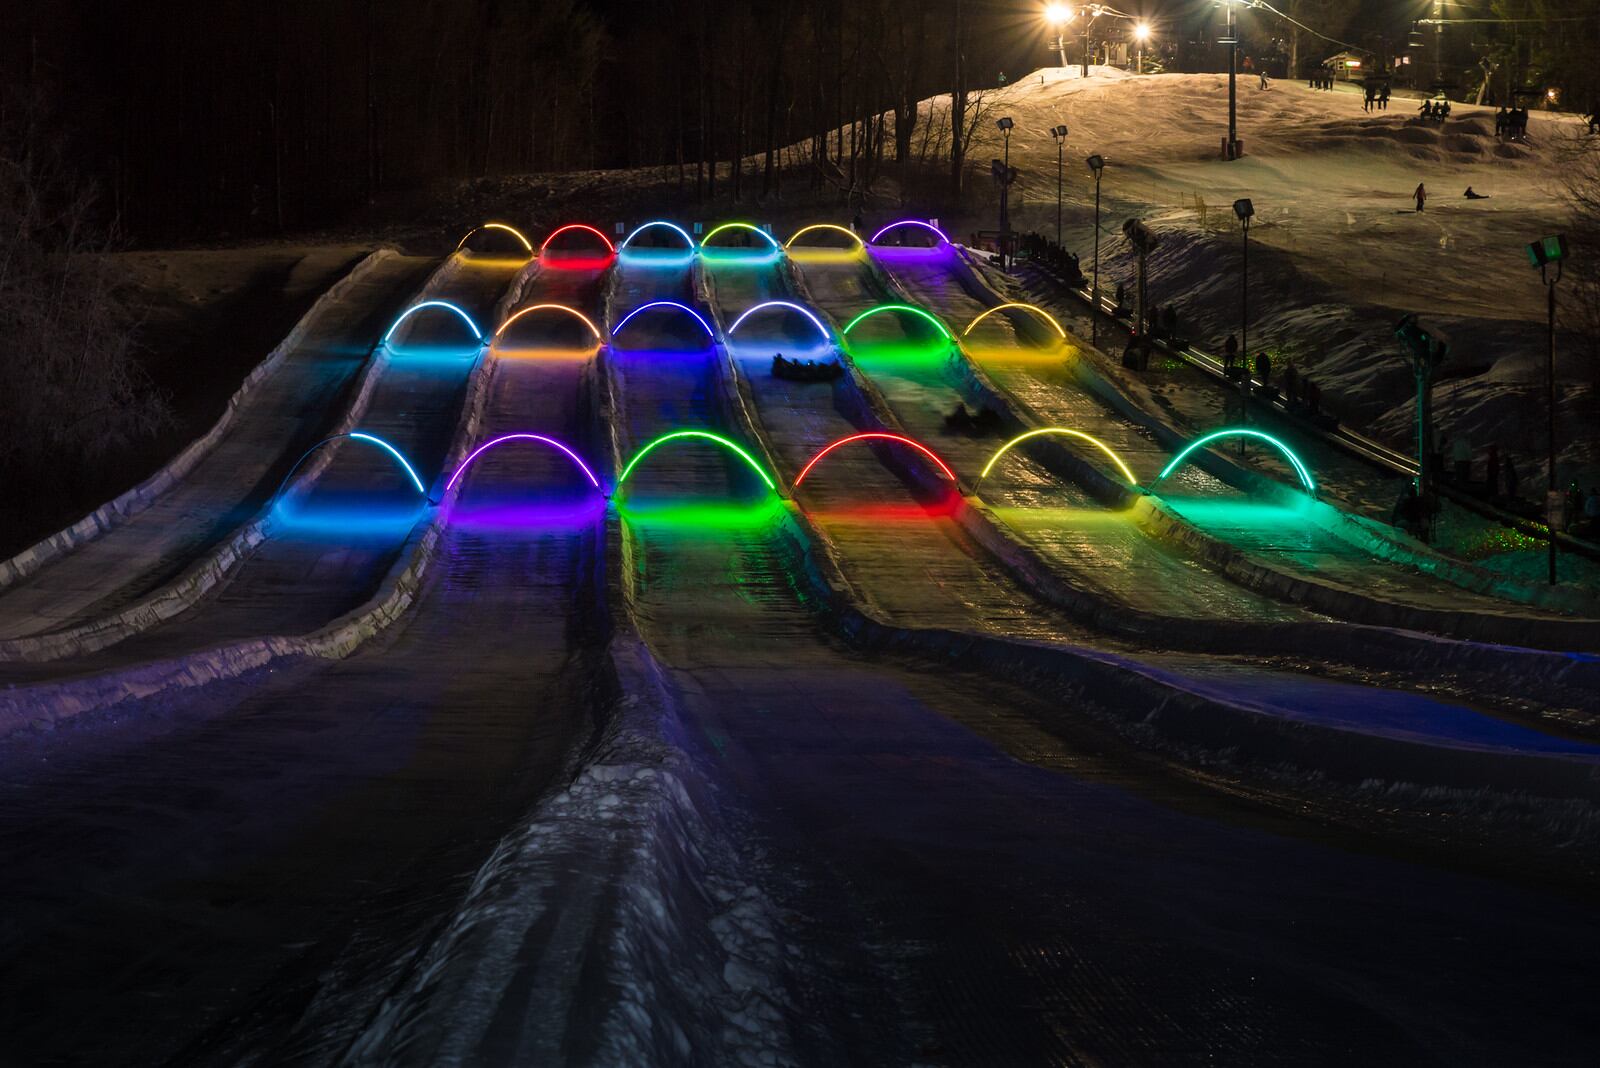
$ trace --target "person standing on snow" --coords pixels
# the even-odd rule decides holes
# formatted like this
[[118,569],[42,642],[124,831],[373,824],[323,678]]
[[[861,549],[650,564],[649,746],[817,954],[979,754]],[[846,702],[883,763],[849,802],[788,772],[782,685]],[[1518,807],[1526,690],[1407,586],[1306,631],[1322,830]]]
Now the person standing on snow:
[[1260,90],[1265,91],[1269,89],[1269,80],[1266,70],[1263,68],[1259,73],[1260,84],[1259,85]]
[[1416,213],[1423,213],[1427,194],[1424,184],[1420,182],[1413,194],[1416,204]]

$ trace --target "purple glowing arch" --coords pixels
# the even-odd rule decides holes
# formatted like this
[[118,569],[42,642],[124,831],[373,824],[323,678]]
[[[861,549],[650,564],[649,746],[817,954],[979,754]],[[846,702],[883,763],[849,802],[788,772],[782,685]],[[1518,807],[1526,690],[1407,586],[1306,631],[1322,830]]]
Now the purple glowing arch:
[[870,240],[871,244],[876,244],[882,235],[892,230],[907,227],[919,227],[935,234],[943,244],[951,244],[950,238],[939,229],[929,223],[919,220],[901,220],[887,225],[875,233]]
[[578,468],[596,489],[600,489],[599,480],[587,464],[569,447],[561,442],[549,437],[532,433],[512,433],[497,437],[480,445],[461,462],[446,484],[445,493],[449,492],[471,464],[482,454],[492,448],[509,441],[518,440],[531,440],[547,445],[566,455]]
[[702,326],[708,338],[715,341],[715,334],[708,322],[692,308],[682,303],[668,300],[661,300],[643,304],[627,313],[612,330],[613,338],[635,316],[649,309],[658,308],[674,308],[686,313]]
[[828,330],[818,318],[809,310],[795,303],[779,300],[773,300],[756,304],[739,315],[734,322],[727,330],[730,337],[746,319],[755,313],[769,308],[780,307],[798,312],[814,324],[825,342],[831,340]]

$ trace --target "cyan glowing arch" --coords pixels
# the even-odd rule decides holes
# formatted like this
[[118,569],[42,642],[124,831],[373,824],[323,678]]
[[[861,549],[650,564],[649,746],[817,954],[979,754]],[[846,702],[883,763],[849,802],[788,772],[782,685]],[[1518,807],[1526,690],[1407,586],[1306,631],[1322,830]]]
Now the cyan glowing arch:
[[781,251],[782,247],[772,235],[752,224],[741,222],[729,222],[718,226],[704,236],[700,242],[701,248],[709,248],[711,240],[718,234],[726,230],[735,229],[746,230],[757,234],[767,241],[773,250]]
[[954,336],[946,326],[936,317],[924,309],[905,304],[890,303],[875,306],[857,315],[842,329],[841,334],[847,337],[851,330],[864,320],[876,315],[889,312],[901,312],[913,314],[927,320],[947,339],[954,341]]
[[627,249],[636,236],[646,230],[653,228],[663,228],[668,229],[676,233],[684,239],[688,249],[692,251],[696,248],[696,243],[690,234],[674,223],[662,220],[655,220],[643,224],[627,235],[622,242],[618,249]]
[[359,431],[336,434],[323,439],[307,449],[291,468],[273,495],[274,502],[281,496],[297,471],[312,454],[326,445],[339,439],[348,438],[377,446],[386,452],[397,462],[419,494],[429,501],[426,488],[413,467],[398,449],[386,441],[374,435]]
[[1099,449],[1111,462],[1131,487],[1138,487],[1137,479],[1129,466],[1104,442],[1084,432],[1068,428],[1049,427],[1029,431],[1017,436],[1004,444],[991,458],[983,469],[979,477],[979,481],[987,477],[1003,456],[1016,445],[1029,439],[1043,435],[1061,435],[1084,441]]
[[635,454],[624,468],[616,484],[619,492],[633,470],[649,454],[662,445],[675,440],[688,439],[704,439],[720,445],[738,455],[759,477],[770,490],[776,491],[777,487],[774,480],[746,450],[731,440],[718,434],[700,430],[684,430],[665,434],[648,443]]
[[601,231],[589,225],[576,223],[564,225],[560,227],[547,236],[540,248],[542,254],[556,238],[562,234],[570,231],[579,230],[588,232],[599,238],[605,245],[610,252],[615,253],[615,247],[606,235]]
[[834,231],[849,237],[858,250],[863,249],[866,245],[855,232],[845,227],[829,223],[820,223],[806,226],[795,233],[785,242],[783,247],[787,249],[791,248],[799,238],[810,232],[821,230]]
[[533,247],[526,237],[519,231],[507,224],[496,222],[490,222],[475,228],[464,235],[456,247],[456,252],[460,250],[472,236],[483,230],[494,229],[502,230],[511,233],[522,245],[526,251],[532,254]]
[[542,435],[531,433],[512,433],[497,437],[480,445],[460,463],[446,484],[445,490],[447,494],[472,463],[485,452],[506,442],[518,440],[530,440],[547,445],[566,455],[578,468],[596,489],[600,488],[599,480],[591,469],[570,447],[555,439]]
[[901,220],[885,226],[872,236],[869,243],[876,244],[883,234],[898,228],[911,227],[917,227],[928,230],[937,236],[943,244],[951,244],[949,238],[938,228],[926,222],[919,220]]
[[632,318],[644,311],[655,308],[674,308],[686,313],[701,325],[709,339],[714,340],[716,335],[706,320],[692,308],[679,302],[667,300],[661,300],[643,304],[627,313],[616,325],[612,330],[613,336],[619,333]]
[[801,306],[788,301],[774,300],[760,303],[749,308],[739,315],[728,329],[728,335],[731,337],[745,320],[755,313],[769,308],[780,307],[795,311],[804,316],[816,326],[824,341],[831,340],[827,329],[819,319],[812,312]]
[[505,321],[496,331],[495,338],[500,338],[512,324],[523,317],[537,311],[550,310],[562,312],[576,318],[587,326],[598,342],[603,340],[601,332],[589,318],[570,306],[552,303],[541,303],[520,310]]
[[482,332],[474,321],[463,309],[449,302],[438,300],[430,300],[418,303],[405,310],[398,316],[382,339],[385,344],[389,341],[397,329],[413,315],[425,309],[436,307],[449,310],[459,317],[471,331],[475,339],[482,341],[483,337]]
[[1315,496],[1316,485],[1308,468],[1301,460],[1284,442],[1264,432],[1247,428],[1225,428],[1210,433],[1190,443],[1171,460],[1153,482],[1152,486],[1159,484],[1171,474],[1195,451],[1218,439],[1238,437],[1251,437],[1259,439],[1274,447],[1287,461],[1294,470],[1308,493]]
[[919,451],[928,457],[951,482],[957,482],[955,474],[936,453],[926,446],[910,438],[901,435],[885,432],[864,432],[838,439],[824,447],[808,462],[796,478],[794,484],[797,489],[812,469],[826,456],[841,446],[865,440],[882,439],[909,446]]
[[963,336],[969,335],[974,327],[986,318],[998,312],[1010,309],[1018,309],[1028,311],[1043,319],[1051,325],[1061,338],[1065,339],[1067,335],[1064,329],[1057,320],[1044,310],[1034,305],[1020,302],[1010,302],[986,310],[973,319],[963,331]]

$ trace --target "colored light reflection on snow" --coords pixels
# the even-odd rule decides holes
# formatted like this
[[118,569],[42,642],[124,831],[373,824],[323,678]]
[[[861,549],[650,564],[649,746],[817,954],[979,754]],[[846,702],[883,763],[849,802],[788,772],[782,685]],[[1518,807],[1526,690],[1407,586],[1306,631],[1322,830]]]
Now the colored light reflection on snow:
[[640,526],[648,530],[729,531],[759,529],[777,522],[783,513],[783,506],[777,498],[771,496],[744,504],[687,502],[642,496],[617,504],[618,514],[630,524]]
[[1316,485],[1307,466],[1285,443],[1269,434],[1249,428],[1224,428],[1207,434],[1184,447],[1163,469],[1151,485],[1158,485],[1176,470],[1197,450],[1215,441],[1243,437],[1252,438],[1265,442],[1281,454],[1291,466],[1308,494],[1315,495]]
[[454,531],[493,533],[563,533],[581,530],[594,524],[605,514],[607,505],[604,498],[593,493],[579,497],[532,501],[502,493],[474,494],[470,500],[459,500],[451,505],[448,516],[449,526]]

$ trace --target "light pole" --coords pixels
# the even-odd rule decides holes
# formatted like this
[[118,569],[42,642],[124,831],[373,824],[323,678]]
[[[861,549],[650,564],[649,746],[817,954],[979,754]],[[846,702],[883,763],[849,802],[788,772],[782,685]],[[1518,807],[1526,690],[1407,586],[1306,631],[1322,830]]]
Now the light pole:
[[[1431,394],[1436,370],[1449,354],[1449,338],[1441,332],[1423,327],[1414,314],[1407,314],[1396,324],[1395,335],[1411,351],[1415,376],[1418,454],[1418,475],[1415,484],[1425,515],[1433,515],[1436,477]],[[1425,522],[1420,533],[1423,541],[1428,540]]]
[[[1554,367],[1555,349],[1556,284],[1561,280],[1567,245],[1564,235],[1554,235],[1528,245],[1526,249],[1531,265],[1539,267],[1547,292],[1547,396],[1548,416],[1547,439],[1547,490],[1546,513],[1548,529],[1548,577],[1551,585],[1557,582],[1557,515],[1560,501],[1556,475],[1557,410]],[[1548,269],[1552,263],[1554,268],[1553,278]]]
[[1238,38],[1235,20],[1234,0],[1222,0],[1226,11],[1226,35],[1223,41],[1229,47],[1229,71],[1228,84],[1229,106],[1229,124],[1227,142],[1224,148],[1224,158],[1230,160],[1237,158],[1237,127],[1236,94],[1238,63]]
[[1140,22],[1135,25],[1133,33],[1137,46],[1137,60],[1136,73],[1142,75],[1143,71],[1143,52],[1144,46],[1151,36],[1151,29],[1147,23]]
[[1009,163],[1009,137],[1015,122],[1010,116],[997,119],[996,126],[1002,132],[1004,140],[1003,178],[1001,182],[1000,217],[1002,268],[1004,266],[1010,242],[1009,202],[1008,191],[1013,177]]
[[1070,6],[1060,3],[1051,3],[1046,5],[1044,12],[1045,21],[1052,27],[1056,34],[1054,45],[1060,60],[1061,67],[1065,69],[1069,67],[1067,56],[1065,39],[1066,25],[1073,19],[1073,12]]
[[1083,76],[1086,80],[1089,75],[1092,21],[1100,16],[1102,8],[1097,3],[1084,8],[1085,14],[1084,25]]
[[1051,132],[1058,146],[1058,177],[1056,243],[1059,248],[1062,240],[1063,161],[1064,146],[1068,131],[1068,127],[1064,124],[1052,128]]
[[1105,161],[1101,155],[1094,154],[1087,157],[1086,161],[1095,178],[1095,231],[1093,259],[1093,277],[1091,289],[1091,334],[1092,344],[1097,346],[1097,327],[1100,308],[1098,281],[1099,275],[1100,229],[1100,193],[1101,179]]
[[[1240,299],[1241,303],[1240,345],[1241,371],[1240,381],[1241,397],[1241,424],[1248,423],[1248,407],[1250,376],[1250,360],[1247,339],[1248,317],[1248,233],[1254,212],[1252,201],[1248,198],[1240,198],[1234,202],[1233,209],[1241,224],[1243,258],[1242,263]],[[1244,437],[1239,438],[1240,454],[1244,454]]]

